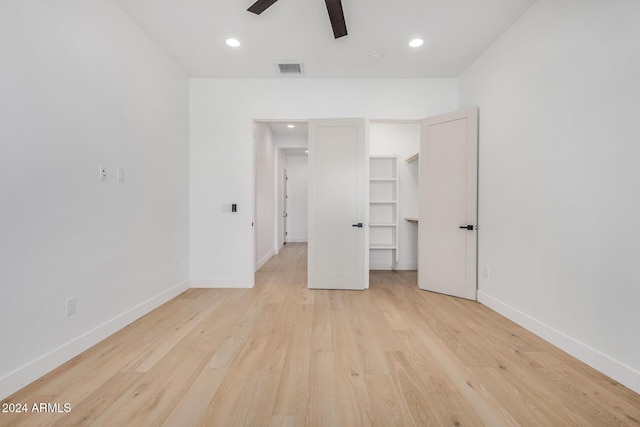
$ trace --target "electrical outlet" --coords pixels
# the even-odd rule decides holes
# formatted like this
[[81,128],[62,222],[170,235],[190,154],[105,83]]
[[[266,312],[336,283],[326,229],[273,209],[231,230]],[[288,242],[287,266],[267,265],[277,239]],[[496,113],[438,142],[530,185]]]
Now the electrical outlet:
[[483,270],[483,274],[485,279],[489,279],[490,277],[490,270],[488,266],[484,266]]
[[117,173],[117,178],[118,182],[124,182],[125,180],[125,170],[122,168],[118,168]]
[[99,166],[99,176],[100,180],[107,180],[107,170],[105,167],[101,166]]
[[67,302],[67,316],[71,316],[76,314],[77,306],[77,298],[73,297],[75,298],[68,299]]

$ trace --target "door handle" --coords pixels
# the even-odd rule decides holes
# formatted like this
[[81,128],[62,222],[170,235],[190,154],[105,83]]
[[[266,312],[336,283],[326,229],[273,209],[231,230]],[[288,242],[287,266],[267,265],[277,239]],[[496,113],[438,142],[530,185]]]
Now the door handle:
[[464,229],[472,231],[474,230],[474,225],[468,225],[464,226],[460,226],[459,228],[461,229]]
[[363,228],[363,223],[358,223],[356,224],[352,224],[352,227]]

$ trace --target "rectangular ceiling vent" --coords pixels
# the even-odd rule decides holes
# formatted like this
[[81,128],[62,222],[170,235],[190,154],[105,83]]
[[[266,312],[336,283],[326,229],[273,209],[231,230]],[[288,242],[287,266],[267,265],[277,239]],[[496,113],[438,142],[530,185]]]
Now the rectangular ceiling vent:
[[284,76],[303,76],[303,71],[302,64],[298,62],[292,62],[286,61],[288,62],[282,62],[276,63],[279,75]]

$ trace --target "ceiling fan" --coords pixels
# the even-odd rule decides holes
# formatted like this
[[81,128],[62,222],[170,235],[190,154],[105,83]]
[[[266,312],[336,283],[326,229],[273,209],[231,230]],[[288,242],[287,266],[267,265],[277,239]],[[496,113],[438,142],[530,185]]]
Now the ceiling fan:
[[[335,39],[348,35],[347,32],[341,0],[325,0]],[[276,2],[278,0],[257,0],[254,4],[249,7],[248,11],[253,13],[259,15]]]

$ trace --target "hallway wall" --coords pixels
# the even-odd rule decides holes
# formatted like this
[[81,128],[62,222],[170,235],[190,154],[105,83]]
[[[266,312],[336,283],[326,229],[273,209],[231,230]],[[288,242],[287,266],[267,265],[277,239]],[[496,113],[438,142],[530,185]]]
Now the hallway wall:
[[287,242],[307,242],[308,234],[308,157],[305,155],[287,155],[288,184],[288,201]]

